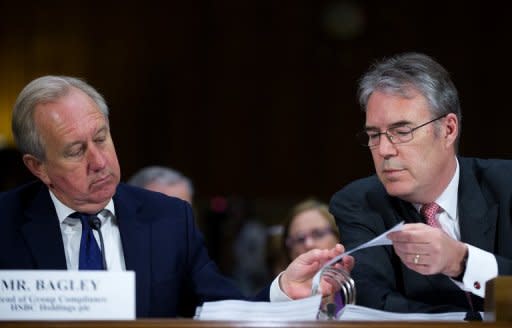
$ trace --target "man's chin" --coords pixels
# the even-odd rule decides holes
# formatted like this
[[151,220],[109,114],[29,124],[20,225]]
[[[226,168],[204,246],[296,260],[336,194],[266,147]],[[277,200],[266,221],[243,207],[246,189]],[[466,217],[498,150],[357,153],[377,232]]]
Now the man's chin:
[[115,186],[109,186],[99,189],[95,190],[91,190],[91,191],[88,196],[88,201],[92,204],[106,204],[112,198],[116,191],[116,190]]
[[112,197],[96,197],[94,198],[90,198],[86,201],[85,202],[81,202],[76,206],[80,209],[78,210],[88,213],[97,213],[103,210],[105,207],[109,202],[111,198]]
[[397,197],[406,200],[410,194],[411,193],[410,188],[406,188],[408,187],[403,184],[405,183],[395,182],[388,182],[384,184],[384,186],[387,192],[390,196]]

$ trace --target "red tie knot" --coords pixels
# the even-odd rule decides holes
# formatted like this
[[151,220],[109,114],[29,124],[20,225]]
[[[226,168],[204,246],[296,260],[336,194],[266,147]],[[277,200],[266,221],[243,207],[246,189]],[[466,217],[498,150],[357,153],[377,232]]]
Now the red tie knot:
[[442,209],[437,203],[433,202],[431,203],[425,204],[421,207],[420,212],[421,215],[425,218],[428,225],[439,228],[441,226],[440,225],[436,217],[437,213],[441,212],[443,210]]

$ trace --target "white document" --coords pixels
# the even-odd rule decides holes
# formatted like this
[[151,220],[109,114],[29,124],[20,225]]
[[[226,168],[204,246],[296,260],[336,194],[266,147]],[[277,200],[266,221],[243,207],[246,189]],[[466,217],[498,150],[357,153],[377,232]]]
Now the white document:
[[205,302],[202,307],[198,307],[194,318],[200,320],[207,320],[266,321],[307,321],[316,320],[321,300],[321,295],[319,295],[297,300],[278,302],[255,302],[235,300],[229,300],[210,302]]
[[135,275],[134,271],[122,272],[96,271],[35,270],[0,270],[0,321],[6,320],[135,320]]
[[344,257],[358,250],[366,248],[375,246],[390,245],[393,243],[387,236],[388,233],[401,230],[405,222],[402,221],[387,231],[369,241],[339,255],[334,258],[325,264],[317,273],[314,277],[312,282],[313,292],[317,290],[319,286],[320,278],[325,268],[330,266],[341,260]]
[[428,313],[400,313],[377,310],[357,305],[347,304],[338,314],[338,320],[343,321],[454,321],[458,322],[463,321],[467,313],[464,312]]

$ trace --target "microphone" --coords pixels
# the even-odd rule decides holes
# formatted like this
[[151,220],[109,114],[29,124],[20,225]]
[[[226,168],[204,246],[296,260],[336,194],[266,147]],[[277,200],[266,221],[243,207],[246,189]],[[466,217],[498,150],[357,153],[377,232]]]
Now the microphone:
[[88,222],[90,227],[98,232],[100,240],[101,253],[102,257],[103,266],[104,270],[107,270],[106,260],[104,248],[104,244],[103,237],[101,231],[101,220],[96,216],[89,216],[88,218]]
[[336,304],[332,303],[328,303],[326,307],[327,307],[327,315],[329,320],[331,320],[335,319],[336,315]]

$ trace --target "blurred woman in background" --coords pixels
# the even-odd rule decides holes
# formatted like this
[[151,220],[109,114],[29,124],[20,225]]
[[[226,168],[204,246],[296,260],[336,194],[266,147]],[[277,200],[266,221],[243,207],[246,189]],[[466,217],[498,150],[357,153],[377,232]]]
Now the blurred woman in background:
[[340,242],[340,235],[333,216],[329,213],[327,204],[311,199],[302,202],[293,207],[287,220],[284,225],[282,243],[283,249],[289,262],[293,261],[295,258],[311,249],[317,248],[322,249],[329,249],[335,247],[336,244]]
[[[340,234],[334,218],[330,213],[326,204],[313,199],[309,199],[298,204],[291,209],[289,216],[284,225],[282,240],[282,246],[286,257],[289,263],[301,254],[313,249],[330,249],[340,242]],[[328,316],[335,316],[343,307],[345,303],[339,292],[323,300],[323,303],[330,303],[334,304]]]

